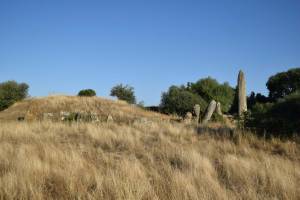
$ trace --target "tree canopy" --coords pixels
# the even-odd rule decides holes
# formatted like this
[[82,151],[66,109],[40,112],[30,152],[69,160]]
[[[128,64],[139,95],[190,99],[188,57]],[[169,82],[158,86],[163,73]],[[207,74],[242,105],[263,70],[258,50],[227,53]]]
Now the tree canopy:
[[122,84],[119,84],[115,86],[111,89],[111,91],[110,95],[113,96],[117,97],[119,100],[123,100],[129,103],[130,104],[135,104],[136,102],[136,98],[134,92],[134,88],[128,85],[123,86]]
[[92,89],[86,89],[79,91],[78,96],[90,96],[88,97],[96,96],[96,92]]
[[207,104],[205,100],[204,100],[198,95],[187,90],[184,86],[180,87],[176,86],[172,86],[167,90],[169,91],[162,93],[161,105],[160,105],[162,112],[169,114],[177,114],[181,116],[184,116],[187,112],[191,112],[192,111],[195,104],[199,104],[201,108],[205,108],[206,109]]
[[269,91],[269,97],[274,101],[280,98],[284,98],[284,97],[293,93],[300,89],[300,68],[295,68],[287,71],[278,73],[275,75],[270,77],[266,85]]
[[190,82],[185,86],[171,86],[168,91],[163,93],[161,100],[161,106],[160,104],[161,109],[164,113],[173,114],[175,113],[182,116],[187,112],[192,112],[195,104],[199,104],[201,107],[201,111],[205,111],[208,104],[211,100],[215,100],[221,103],[223,112],[228,112],[231,107],[232,106],[235,94],[235,90],[226,83],[220,84],[214,79],[209,77],[207,78],[201,79],[195,83]]
[[7,82],[0,83],[0,111],[5,109],[7,108],[16,102],[21,100],[27,97],[28,96],[28,92],[29,86],[25,83],[18,83],[15,81],[5,81]]
[[197,94],[203,98],[206,102],[210,102],[213,99],[221,103],[223,112],[228,112],[232,106],[235,95],[235,90],[226,82],[222,84],[218,83],[218,81],[210,77],[202,79],[201,79],[195,83],[191,83],[190,85],[190,89],[193,93]]

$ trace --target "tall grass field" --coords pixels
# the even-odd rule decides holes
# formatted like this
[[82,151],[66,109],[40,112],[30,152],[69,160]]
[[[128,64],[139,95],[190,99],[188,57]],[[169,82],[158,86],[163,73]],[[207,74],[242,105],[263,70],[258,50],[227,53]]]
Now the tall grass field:
[[146,199],[178,200],[191,199],[300,199],[300,161],[299,144],[291,141],[282,141],[278,139],[265,140],[257,137],[250,133],[236,132],[232,134],[223,133],[221,129],[217,132],[203,131],[199,132],[195,127],[177,123],[163,122],[125,124],[109,123],[94,124],[88,123],[66,123],[39,121],[33,122],[0,122],[0,199]]

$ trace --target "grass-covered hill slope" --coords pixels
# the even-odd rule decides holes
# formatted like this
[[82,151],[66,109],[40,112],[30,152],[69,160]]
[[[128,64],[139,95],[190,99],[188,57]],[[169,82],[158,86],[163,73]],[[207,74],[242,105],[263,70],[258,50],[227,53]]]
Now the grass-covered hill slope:
[[60,112],[79,113],[92,113],[93,115],[97,115],[100,121],[106,121],[108,116],[111,115],[115,122],[131,122],[137,119],[145,118],[149,120],[155,121],[168,120],[169,118],[168,116],[153,112],[147,111],[136,106],[125,103],[127,102],[110,100],[98,97],[89,97],[67,96],[50,96],[48,97],[27,99],[16,103],[12,106],[5,110],[0,113],[0,121],[15,121],[19,118],[23,118],[27,121],[43,120],[45,114],[49,114],[53,115],[53,119],[57,121],[60,120]]
[[[43,98],[29,99],[17,103],[0,114],[0,199],[102,199],[121,200],[125,199],[164,200],[233,199],[300,199],[300,147],[297,141],[283,141],[277,138],[269,139],[258,138],[254,134],[230,129],[226,127],[221,128],[212,123],[205,126],[195,126],[191,124],[169,122],[169,117],[158,113],[150,112],[123,102],[107,100],[95,97],[83,97],[53,96]],[[100,120],[105,122],[108,115],[113,116],[115,123],[92,123],[62,122],[59,118],[60,112],[96,113]],[[43,120],[45,113],[52,113],[58,120]],[[16,121],[20,117],[24,117],[24,122]],[[151,119],[151,123],[146,122]]]
[[206,132],[199,134],[193,127],[178,123],[174,124],[166,122],[156,123],[135,123],[131,125],[111,123],[94,124],[90,123],[55,123],[46,121],[25,123],[16,122],[0,123],[0,199],[66,199],[157,200],[239,199],[300,199],[300,153],[298,144],[290,141],[283,142],[278,139],[268,140],[259,139],[251,134],[242,134],[238,137],[232,137],[227,134]]

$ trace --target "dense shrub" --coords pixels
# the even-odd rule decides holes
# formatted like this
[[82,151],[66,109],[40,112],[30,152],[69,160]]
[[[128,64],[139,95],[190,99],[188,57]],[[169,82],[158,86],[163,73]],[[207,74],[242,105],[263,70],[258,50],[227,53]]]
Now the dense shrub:
[[89,97],[96,96],[96,92],[94,90],[90,89],[85,89],[80,91],[79,90],[78,96],[88,96]]
[[300,68],[294,68],[296,69],[291,69],[286,72],[282,72],[270,77],[266,85],[269,90],[269,97],[264,97],[266,96],[252,92],[248,100],[248,106],[250,110],[245,121],[245,126],[249,128],[255,129],[259,133],[263,133],[269,135],[285,136],[289,136],[300,133],[300,96],[299,92],[300,86]]
[[122,84],[118,84],[120,85],[117,85],[111,89],[111,94],[109,95],[117,97],[119,100],[123,100],[131,104],[135,104],[136,102],[136,98],[134,92],[134,88],[128,85],[124,86]]
[[27,97],[28,93],[29,86],[25,83],[20,83],[20,84],[15,81],[7,81],[0,84],[0,111],[1,111],[7,108],[16,102],[21,100]]
[[161,112],[161,110],[160,106],[148,106],[143,108],[145,108],[145,109],[150,111],[157,112]]
[[270,102],[270,98],[269,98],[265,96],[260,93],[251,92],[250,96],[248,98],[247,96],[247,101],[248,109],[252,110],[253,106],[254,106],[258,103],[262,104]]
[[184,87],[171,86],[168,91],[162,94],[161,104],[160,107],[162,112],[169,114],[177,114],[181,116],[184,116],[187,112],[191,112],[192,111],[195,104],[199,104],[202,109],[201,108],[202,112],[207,106],[207,102],[204,100],[198,95],[189,91]]
[[260,133],[264,133],[273,135],[286,136],[290,136],[293,134],[300,134],[300,94],[295,93],[285,97],[284,99],[281,99],[275,103],[256,104],[251,111],[251,113],[246,121],[246,126],[252,128],[256,129]]

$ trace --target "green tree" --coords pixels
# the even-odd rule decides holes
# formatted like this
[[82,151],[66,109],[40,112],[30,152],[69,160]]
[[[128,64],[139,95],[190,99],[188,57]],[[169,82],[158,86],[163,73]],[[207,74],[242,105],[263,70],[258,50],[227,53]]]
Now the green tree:
[[1,111],[7,108],[16,102],[21,100],[27,97],[28,96],[28,92],[29,86],[25,83],[20,83],[20,84],[15,81],[7,81],[0,84],[0,111]]
[[232,106],[235,95],[235,90],[226,82],[222,84],[218,83],[217,80],[214,79],[210,77],[202,79],[201,79],[195,83],[191,83],[190,89],[192,92],[197,94],[201,97],[207,102],[209,102],[213,99],[221,103],[223,112],[228,112]]
[[90,89],[83,89],[85,90],[80,90],[78,94],[78,96],[88,96],[89,97],[96,96],[96,92],[94,90]]
[[199,104],[202,109],[201,108],[202,112],[207,106],[207,102],[204,100],[198,95],[194,93],[193,93],[183,86],[179,87],[175,86],[171,86],[168,91],[163,93],[160,106],[160,110],[163,112],[167,114],[177,114],[181,116],[183,116],[188,112],[192,112],[195,104]]
[[300,89],[300,68],[293,68],[295,69],[291,69],[286,72],[282,72],[278,73],[275,75],[270,77],[266,85],[269,91],[269,97],[274,101],[280,98],[284,98],[286,96],[295,92]]
[[119,100],[123,100],[129,103],[130,104],[135,104],[136,102],[136,98],[134,92],[134,88],[128,85],[123,86],[122,84],[119,84],[117,85],[111,89],[111,91],[110,95],[113,96],[117,97]]
[[246,119],[246,127],[255,129],[259,133],[263,133],[268,135],[289,136],[295,133],[300,133],[300,126],[299,128],[300,120],[300,79],[300,68],[295,68],[287,71],[278,73],[270,77],[266,85],[269,90],[269,97],[266,97],[263,95],[252,92],[248,100],[250,110],[249,114]]

